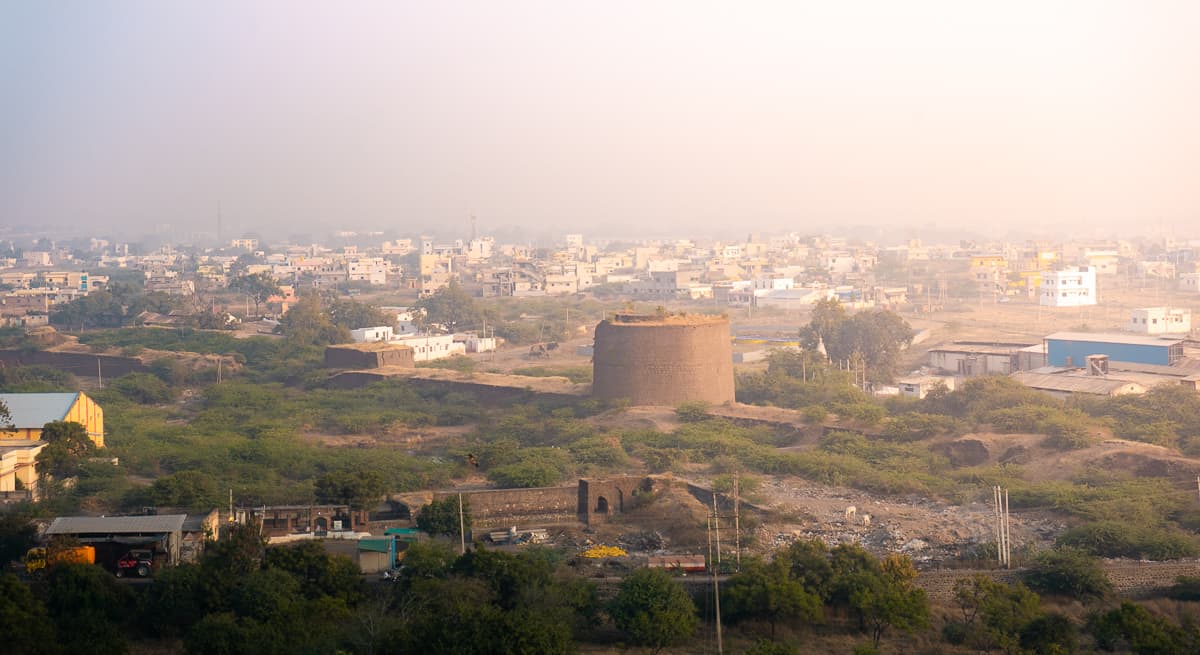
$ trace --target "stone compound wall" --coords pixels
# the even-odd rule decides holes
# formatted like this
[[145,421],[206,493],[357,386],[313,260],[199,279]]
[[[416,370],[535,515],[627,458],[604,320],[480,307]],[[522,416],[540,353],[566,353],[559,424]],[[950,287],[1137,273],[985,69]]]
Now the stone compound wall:
[[[462,491],[463,498],[468,502],[476,531],[487,528],[528,527],[538,524],[573,523],[591,523],[605,520],[608,516],[626,511],[632,507],[633,498],[638,494],[652,490],[653,482],[649,477],[623,476],[609,479],[581,479],[577,485],[526,489],[475,490]],[[399,502],[403,502],[414,512],[431,499],[440,500],[457,497],[458,491],[438,491],[426,496],[419,494],[404,494],[393,497]]]
[[[523,489],[479,490],[462,492],[463,498],[469,502],[474,530],[479,535],[481,530],[490,528],[527,527],[534,523],[541,524],[568,522],[577,522],[578,486],[573,486]],[[434,492],[433,499],[457,498],[457,492]]]
[[[1121,560],[1106,560],[1102,564],[1117,594],[1126,598],[1140,599],[1160,596],[1175,583],[1179,576],[1200,576],[1200,562],[1189,560],[1157,562],[1145,562]],[[966,578],[978,573],[1006,583],[1016,583],[1024,577],[1025,569],[1007,570],[967,570],[946,569],[920,572],[915,584],[926,591],[933,600],[948,601],[953,599],[953,586],[958,579]]]
[[684,402],[700,401],[718,405],[734,401],[734,382],[729,322],[725,317],[694,316],[642,317],[618,315],[615,319],[600,322],[595,329],[593,396],[606,400],[627,399],[634,405],[677,405]]

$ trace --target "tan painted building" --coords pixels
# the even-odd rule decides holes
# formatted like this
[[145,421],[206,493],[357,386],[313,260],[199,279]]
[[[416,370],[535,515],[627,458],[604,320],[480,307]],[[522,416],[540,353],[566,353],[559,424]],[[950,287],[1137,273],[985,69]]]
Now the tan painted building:
[[22,440],[0,440],[0,504],[11,501],[38,500],[37,490],[38,476],[36,468],[36,457],[47,444],[40,442],[29,442]]

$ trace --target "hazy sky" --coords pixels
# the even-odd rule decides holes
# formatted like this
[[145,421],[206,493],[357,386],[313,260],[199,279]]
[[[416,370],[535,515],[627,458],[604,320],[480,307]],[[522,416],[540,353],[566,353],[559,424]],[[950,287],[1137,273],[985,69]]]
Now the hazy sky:
[[0,223],[147,227],[162,223],[213,230],[218,202],[224,207],[226,229],[423,228],[462,223],[473,209],[481,226],[520,225],[599,231],[595,224],[798,229],[835,223],[1040,226],[1072,224],[1200,226],[1200,1],[839,0],[767,2],[635,1],[332,2],[229,0],[68,1],[6,0],[0,11]]

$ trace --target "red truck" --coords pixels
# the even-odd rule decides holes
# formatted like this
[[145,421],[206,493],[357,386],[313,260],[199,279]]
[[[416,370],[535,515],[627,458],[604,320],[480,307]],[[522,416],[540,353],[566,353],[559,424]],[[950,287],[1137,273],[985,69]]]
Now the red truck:
[[116,576],[120,578],[128,575],[145,578],[150,576],[154,568],[153,551],[136,549],[128,552],[119,559],[116,564]]

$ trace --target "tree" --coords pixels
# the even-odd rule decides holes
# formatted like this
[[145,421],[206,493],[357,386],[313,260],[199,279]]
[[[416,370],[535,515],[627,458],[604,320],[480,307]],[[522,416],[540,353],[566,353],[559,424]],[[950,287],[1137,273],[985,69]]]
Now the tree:
[[1014,655],[1019,655],[1024,632],[1031,623],[1042,616],[1039,597],[1022,584],[1012,586],[996,581],[985,575],[977,575],[957,581],[954,588],[955,598],[963,617],[964,640],[970,645],[980,649],[990,650],[997,648]]
[[334,324],[351,330],[379,326],[393,326],[396,322],[396,314],[389,315],[373,305],[347,299],[334,301],[329,308],[329,314]]
[[1050,612],[1042,614],[1025,625],[1022,629],[1020,637],[1020,646],[1023,651],[1037,655],[1067,655],[1077,651],[1077,629],[1070,619],[1059,613]]
[[820,597],[806,590],[803,584],[791,576],[789,562],[785,559],[778,559],[768,564],[758,561],[750,561],[743,566],[743,571],[733,576],[722,589],[722,605],[729,620],[734,623],[749,619],[765,619],[770,625],[772,642],[775,638],[776,627],[779,622],[796,619],[814,623],[820,622],[823,617],[823,604]]
[[0,570],[4,569],[9,562],[17,560],[26,553],[29,548],[33,546],[37,535],[37,530],[30,517],[22,512],[14,510],[2,510],[0,514]]
[[380,500],[384,492],[385,483],[382,477],[376,471],[335,471],[326,473],[317,478],[315,485],[316,500],[321,503],[344,504],[357,511],[372,509]]
[[117,378],[112,384],[112,388],[126,397],[140,404],[158,404],[168,402],[174,398],[176,390],[168,385],[161,379],[150,373],[134,372]]
[[301,592],[309,599],[328,597],[337,598],[351,604],[362,598],[364,591],[359,567],[346,556],[332,555],[317,541],[306,541],[296,545],[271,547],[265,551],[264,568],[281,570],[295,577],[299,582]]
[[1111,592],[1112,586],[1105,572],[1096,559],[1085,552],[1071,547],[1060,547],[1043,553],[1038,556],[1034,565],[1025,576],[1025,581],[1031,589],[1044,593],[1083,599],[1101,598]]
[[50,323],[68,328],[75,327],[80,331],[87,327],[121,327],[126,317],[125,306],[109,291],[93,291],[87,295],[63,304],[51,311]]
[[62,652],[55,638],[54,625],[48,616],[45,607],[16,576],[8,573],[0,573],[0,632],[6,652],[34,655],[49,655]]
[[888,555],[879,565],[873,576],[858,574],[859,579],[850,596],[850,605],[859,612],[876,648],[880,647],[880,639],[890,626],[910,634],[929,625],[929,600],[924,591],[912,583],[917,577],[917,570],[913,568],[911,560],[900,555]]
[[308,346],[313,345],[320,346],[350,342],[351,337],[348,329],[333,322],[328,312],[322,307],[320,298],[315,295],[308,295],[300,298],[281,319],[278,329],[290,341],[298,345]]
[[55,421],[44,424],[40,438],[49,444],[36,456],[36,466],[39,473],[59,478],[69,477],[76,474],[84,458],[94,452],[95,446],[83,425],[73,421]]
[[1185,632],[1165,619],[1153,614],[1145,608],[1128,601],[1123,601],[1120,607],[1091,617],[1088,627],[1100,649],[1112,652],[1123,646],[1133,653],[1140,655],[1165,655],[1195,651],[1196,643],[1192,643]]
[[[417,527],[426,533],[436,535],[440,534],[455,537],[460,536],[460,510],[459,497],[450,497],[439,500],[434,500],[419,511],[416,520]],[[461,501],[462,524],[469,533],[471,527],[471,520],[469,499],[464,497]]]
[[817,351],[819,344],[824,341],[827,350],[830,341],[835,341],[842,327],[847,319],[847,313],[844,306],[834,297],[816,302],[813,306],[809,325],[800,330],[801,346],[808,351]]
[[901,316],[889,310],[870,310],[848,315],[842,305],[835,298],[818,302],[814,307],[810,324],[800,330],[801,345],[807,350],[815,350],[819,343],[823,343],[829,358],[835,362],[848,361],[860,363],[865,366],[868,379],[875,381],[888,381],[894,376],[900,353],[912,341],[912,328]]
[[465,328],[476,327],[482,323],[482,312],[474,298],[455,280],[451,280],[449,284],[427,297],[417,301],[413,307],[423,310],[423,316],[418,318],[423,326],[441,326],[446,332],[456,332]]
[[609,607],[609,613],[615,624],[633,643],[650,648],[657,652],[666,647],[684,642],[694,631],[698,623],[695,605],[682,587],[664,570],[644,568],[636,571],[622,581],[615,597]]
[[219,492],[210,476],[200,472],[187,470],[173,473],[155,480],[149,488],[149,499],[158,506],[194,508],[210,508],[219,501]]
[[255,304],[255,316],[261,315],[259,309],[261,304],[273,296],[280,295],[282,292],[279,285],[271,274],[263,272],[239,276],[230,281],[228,286],[230,290],[248,296]]
[[47,609],[55,624],[59,642],[67,653],[90,653],[119,655],[128,652],[128,647],[120,626],[133,614],[134,599],[131,589],[118,583],[114,577],[102,568],[87,564],[58,565],[50,571],[47,586]]
[[790,577],[800,582],[806,590],[825,600],[829,598],[834,571],[831,563],[829,550],[825,543],[816,539],[795,541],[782,551],[776,554],[775,560],[786,566]]

